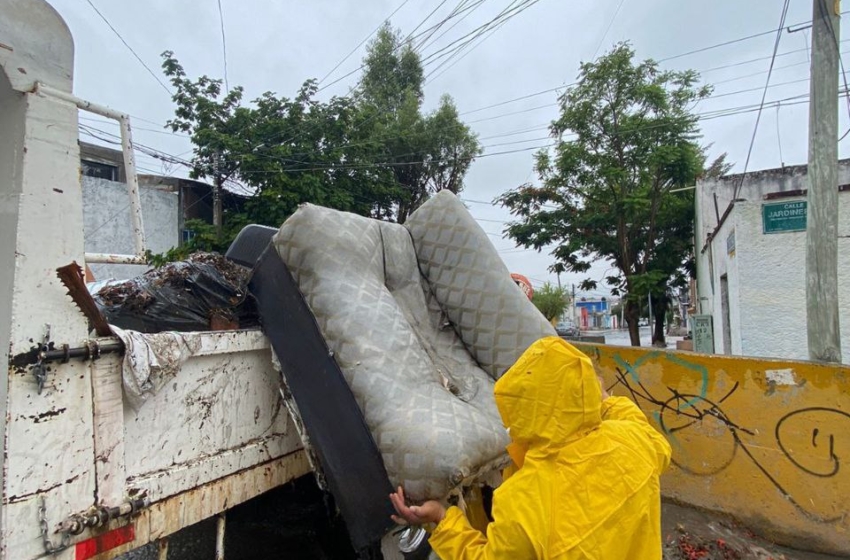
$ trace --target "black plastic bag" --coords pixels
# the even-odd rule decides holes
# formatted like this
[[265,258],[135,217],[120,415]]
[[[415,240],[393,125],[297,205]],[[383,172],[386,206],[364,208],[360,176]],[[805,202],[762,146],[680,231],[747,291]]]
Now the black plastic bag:
[[258,324],[255,302],[247,293],[247,282],[251,272],[214,253],[196,253],[185,261],[173,262],[125,282],[108,284],[94,295],[95,301],[109,323],[121,328],[148,333],[167,331],[205,331],[217,328],[242,328]]

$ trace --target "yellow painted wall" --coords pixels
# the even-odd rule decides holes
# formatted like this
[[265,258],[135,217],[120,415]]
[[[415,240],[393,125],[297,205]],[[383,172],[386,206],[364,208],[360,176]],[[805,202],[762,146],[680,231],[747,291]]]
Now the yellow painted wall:
[[766,536],[798,548],[850,555],[850,367],[801,362],[733,357],[626,347],[580,344],[575,345],[592,358],[611,393],[631,397],[672,444],[674,462],[662,480],[662,492],[668,497],[706,509],[726,512]]

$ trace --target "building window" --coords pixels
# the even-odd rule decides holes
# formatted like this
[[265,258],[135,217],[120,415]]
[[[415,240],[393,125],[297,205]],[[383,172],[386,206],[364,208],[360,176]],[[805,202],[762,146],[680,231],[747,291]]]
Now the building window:
[[87,160],[81,160],[82,174],[86,176],[114,181],[118,181],[118,166],[106,164]]
[[192,230],[183,229],[185,230],[182,230],[182,241],[184,244],[187,243],[192,240],[195,236],[195,232]]

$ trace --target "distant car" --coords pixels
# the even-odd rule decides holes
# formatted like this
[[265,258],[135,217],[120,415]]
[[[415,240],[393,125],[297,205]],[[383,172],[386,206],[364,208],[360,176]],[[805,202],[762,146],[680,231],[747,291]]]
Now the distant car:
[[578,336],[579,332],[573,323],[569,322],[561,321],[556,326],[556,331],[559,336]]
[[649,322],[648,319],[642,318],[640,318],[638,324],[640,326],[649,326]]

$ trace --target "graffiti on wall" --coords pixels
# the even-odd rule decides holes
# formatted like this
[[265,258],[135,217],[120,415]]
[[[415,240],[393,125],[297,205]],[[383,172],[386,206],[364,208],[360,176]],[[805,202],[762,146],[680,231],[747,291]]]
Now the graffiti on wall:
[[[802,399],[799,407],[781,407],[777,416],[772,409],[761,408],[751,415],[754,407],[777,407],[760,397],[772,395],[776,388],[771,381],[767,392],[742,391],[742,378],[737,380],[720,370],[727,383],[711,383],[706,355],[692,361],[686,354],[661,351],[631,351],[631,363],[619,351],[600,353],[599,347],[586,347],[586,351],[598,362],[604,358],[607,363],[609,388],[621,387],[658,426],[667,437],[673,449],[673,462],[682,472],[695,477],[713,477],[722,473],[738,461],[747,461],[789,503],[806,518],[819,524],[832,524],[846,520],[845,508],[823,503],[818,504],[795,489],[836,477],[842,469],[842,455],[836,447],[850,443],[850,414],[838,407],[812,406],[810,400]],[[671,384],[660,383],[655,374],[648,381],[642,378],[642,371],[650,364],[656,373],[661,367],[677,372],[671,378],[685,380],[689,389],[683,392]]]

